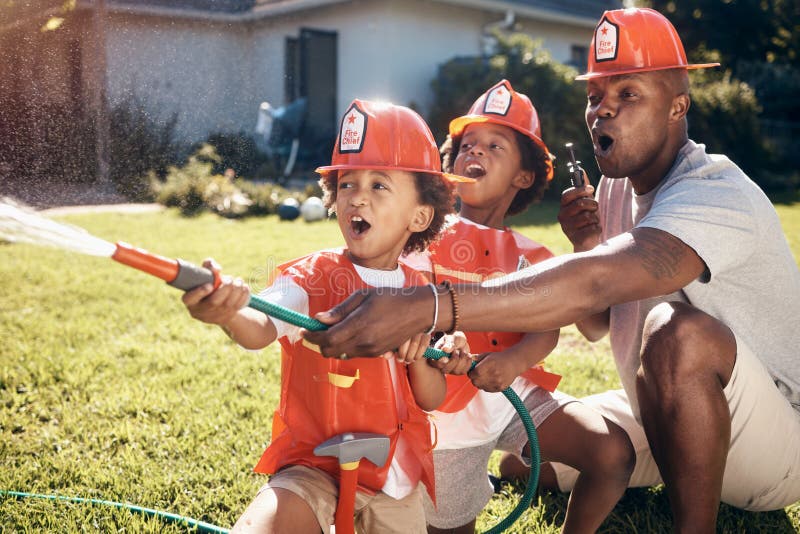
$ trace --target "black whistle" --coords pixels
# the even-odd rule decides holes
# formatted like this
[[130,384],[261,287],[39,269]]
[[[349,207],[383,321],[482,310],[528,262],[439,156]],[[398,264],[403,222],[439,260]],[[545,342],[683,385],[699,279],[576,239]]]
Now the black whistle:
[[569,150],[570,161],[567,162],[568,170],[570,174],[570,180],[573,187],[578,188],[584,186],[583,174],[585,173],[580,165],[581,162],[576,160],[573,150],[573,144],[570,142],[565,144],[565,147]]

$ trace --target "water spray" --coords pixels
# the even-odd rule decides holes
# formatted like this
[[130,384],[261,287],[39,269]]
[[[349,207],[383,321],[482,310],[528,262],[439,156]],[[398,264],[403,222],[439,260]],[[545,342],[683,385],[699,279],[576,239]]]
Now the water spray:
[[[216,289],[221,281],[219,272],[183,260],[164,257],[122,242],[114,244],[96,237],[79,227],[59,223],[6,203],[0,203],[0,240],[51,246],[91,255],[110,258],[120,263],[162,279],[170,285],[184,291],[188,291],[205,284],[212,284]],[[525,427],[531,450],[531,466],[527,487],[520,501],[510,514],[487,532],[493,534],[501,532],[511,526],[529,507],[538,484],[540,457],[538,439],[533,422],[527,409],[517,394],[509,387],[501,392],[513,404]],[[328,326],[317,320],[251,294],[248,306],[269,316],[311,331],[326,330]],[[443,351],[428,346],[423,356],[436,360],[449,355]]]

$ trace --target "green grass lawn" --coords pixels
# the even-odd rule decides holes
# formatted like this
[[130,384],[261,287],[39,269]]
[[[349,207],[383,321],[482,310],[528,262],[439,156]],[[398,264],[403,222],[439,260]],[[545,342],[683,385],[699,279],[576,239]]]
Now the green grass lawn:
[[[216,328],[191,320],[180,301],[180,294],[160,281],[106,259],[26,245],[0,244],[0,457],[0,489],[120,501],[165,510],[230,528],[266,479],[251,470],[269,440],[271,417],[279,396],[279,353],[276,345],[258,353],[240,350]],[[343,242],[334,223],[282,222],[273,217],[233,222],[209,215],[188,219],[170,211],[144,214],[88,214],[63,218],[105,239],[126,241],[161,254],[197,262],[208,256],[218,259],[226,272],[243,277],[255,291],[263,287],[272,268],[283,260]],[[0,498],[0,532],[80,532],[85,531],[180,532],[182,527],[107,507]],[[586,344],[573,328],[565,328],[549,367],[564,375],[561,389],[576,396],[620,386],[606,342]],[[603,526],[605,532],[668,532],[671,526],[666,495],[659,489],[629,491]],[[794,532],[800,529],[800,503],[777,512],[750,514],[722,506],[719,532]],[[544,204],[514,222],[521,231],[561,254],[570,248],[555,222],[556,205]],[[562,495],[546,495],[510,532],[557,532],[567,503]],[[800,255],[800,204],[788,201],[777,206],[796,258]],[[507,514],[521,496],[521,490],[494,497],[478,524],[485,529]]]

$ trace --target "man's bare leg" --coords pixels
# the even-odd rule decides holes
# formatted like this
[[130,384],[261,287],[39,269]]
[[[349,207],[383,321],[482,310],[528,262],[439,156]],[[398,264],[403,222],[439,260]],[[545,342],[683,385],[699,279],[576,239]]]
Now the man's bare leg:
[[723,474],[730,442],[730,413],[723,389],[730,379],[736,358],[736,344],[732,331],[709,315],[685,303],[664,303],[655,307],[649,314],[644,328],[641,357],[642,363],[637,376],[637,393],[642,421],[653,455],[665,484],[673,513],[674,527],[677,532],[714,532],[721,495]]

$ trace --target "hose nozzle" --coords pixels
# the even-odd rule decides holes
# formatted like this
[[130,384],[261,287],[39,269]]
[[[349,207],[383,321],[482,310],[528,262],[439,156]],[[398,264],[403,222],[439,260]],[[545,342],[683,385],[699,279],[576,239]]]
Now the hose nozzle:
[[209,283],[213,284],[216,289],[220,283],[219,273],[179,259],[172,259],[151,253],[143,249],[134,247],[124,242],[117,242],[115,251],[111,258],[121,263],[160,278],[174,287],[187,291],[204,284]]
[[570,159],[567,163],[569,173],[572,186],[576,188],[582,187],[584,183],[584,172],[580,164],[581,162],[576,160],[573,149],[573,144],[570,142],[565,144],[565,148],[569,150]]

